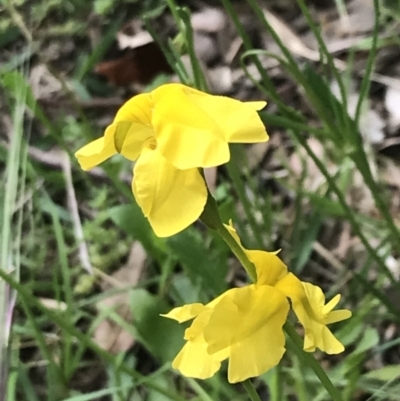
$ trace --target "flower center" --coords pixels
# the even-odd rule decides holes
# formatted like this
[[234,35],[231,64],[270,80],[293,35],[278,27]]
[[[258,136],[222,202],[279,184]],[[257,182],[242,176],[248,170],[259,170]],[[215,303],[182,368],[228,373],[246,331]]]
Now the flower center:
[[157,142],[155,138],[154,137],[150,137],[152,138],[149,138],[143,143],[142,148],[147,148],[151,150],[156,150],[157,148]]

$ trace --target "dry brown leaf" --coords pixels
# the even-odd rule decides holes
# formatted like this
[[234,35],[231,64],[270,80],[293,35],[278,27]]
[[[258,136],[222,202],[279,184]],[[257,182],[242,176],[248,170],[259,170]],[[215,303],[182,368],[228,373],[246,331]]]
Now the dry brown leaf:
[[400,125],[400,90],[397,88],[391,88],[389,87],[386,92],[385,97],[385,105],[388,112],[389,120],[389,126],[393,129],[397,129]]
[[390,185],[394,187],[400,192],[400,166],[394,162],[388,159],[384,161],[384,166],[383,177],[385,182]]
[[[99,310],[109,309],[113,309],[128,323],[132,323],[133,319],[131,312],[129,300],[129,288],[132,288],[138,282],[144,267],[146,258],[146,254],[143,248],[139,242],[135,242],[131,249],[127,264],[112,275],[113,281],[121,282],[121,287],[127,287],[126,291],[117,294],[103,299],[98,305]],[[111,353],[116,353],[126,351],[134,344],[135,340],[133,336],[113,321],[110,319],[104,319],[97,327],[94,333],[94,341],[102,348]],[[109,285],[105,284],[102,289],[109,289]]]
[[112,60],[101,62],[95,67],[95,71],[100,75],[105,76],[110,83],[117,86],[126,86],[133,83],[143,85],[147,85],[160,73],[172,74],[172,70],[158,45],[147,31],[142,28],[142,21],[134,19],[123,27],[117,34],[118,48],[126,52],[119,57]]
[[212,167],[210,168],[204,168],[204,174],[207,185],[209,189],[212,194],[215,192],[217,180],[217,167]]
[[39,298],[40,303],[46,307],[47,308],[52,310],[63,311],[67,310],[67,304],[63,302],[48,298]]
[[205,7],[201,11],[193,13],[191,17],[191,24],[194,31],[198,31],[209,32],[213,33],[218,32],[224,29],[227,23],[227,17],[225,13],[221,9],[209,7]]
[[[311,49],[307,47],[298,35],[291,29],[289,25],[285,23],[282,19],[278,18],[275,14],[264,8],[263,12],[266,19],[285,45],[290,51],[296,54],[306,58],[314,61],[318,61],[320,57],[318,52]],[[264,37],[264,41],[268,41],[266,37]]]
[[351,248],[355,243],[359,242],[358,238],[352,236],[351,227],[348,222],[344,222],[340,231],[338,242],[337,246],[331,252],[340,260],[345,260]]
[[[386,125],[378,112],[371,108],[371,102],[364,102],[361,111],[359,123],[359,130],[365,140],[371,144],[380,144],[384,139],[384,129]],[[356,90],[356,86],[355,82],[351,82],[347,91],[347,110],[350,117],[355,117],[355,115],[360,95]],[[341,99],[339,86],[335,80],[330,86],[332,92],[336,98]]]
[[348,7],[348,19],[347,23],[343,28],[347,27],[348,31],[343,33],[353,34],[360,33],[369,33],[373,30],[375,17],[375,11],[373,2],[369,0],[353,0]]
[[129,50],[121,57],[111,60],[99,63],[95,68],[95,72],[107,78],[110,83],[117,86],[125,86],[134,83],[145,85],[151,82],[157,75],[162,73],[171,74],[172,70],[165,58],[162,52],[156,43],[151,42],[135,49]]
[[194,32],[194,49],[196,54],[198,58],[206,64],[212,63],[218,56],[218,51],[215,40],[209,35],[202,33],[198,32]]
[[150,34],[146,31],[141,31],[133,35],[129,35],[121,31],[117,33],[117,41],[120,49],[122,50],[128,48],[134,49],[145,45],[154,41]]
[[248,161],[248,165],[251,170],[255,168],[260,165],[260,164],[267,152],[270,146],[270,142],[268,141],[269,142],[264,142],[251,145],[246,149],[246,152]]
[[42,64],[38,64],[31,69],[30,74],[29,80],[34,98],[40,100],[46,100],[51,99],[54,101],[55,96],[60,96],[62,89],[62,85],[60,81],[49,71],[46,65]]

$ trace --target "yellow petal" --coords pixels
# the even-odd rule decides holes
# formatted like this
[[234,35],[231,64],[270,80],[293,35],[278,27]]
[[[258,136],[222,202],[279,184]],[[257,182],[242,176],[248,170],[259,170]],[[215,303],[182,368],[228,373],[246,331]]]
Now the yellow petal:
[[219,370],[222,360],[226,359],[228,355],[228,350],[223,350],[220,352],[210,356],[207,351],[207,344],[204,339],[203,332],[204,327],[208,322],[211,311],[207,311],[200,314],[193,322],[190,328],[186,330],[185,338],[189,339],[177,356],[174,360],[172,366],[180,371],[184,376],[202,379],[206,379],[212,376]]
[[185,344],[172,363],[172,368],[179,370],[181,374],[187,377],[191,377],[201,379],[206,379],[213,376],[220,368],[222,362],[214,356],[207,353],[207,344],[201,334],[201,340],[195,341],[189,341]]
[[243,250],[244,252],[245,250],[245,249],[241,243],[240,237],[239,237],[235,228],[234,228],[232,220],[231,221],[230,219],[229,224],[224,224],[225,228],[229,231],[230,234],[240,246]]
[[312,283],[302,282],[303,286],[306,293],[307,297],[312,305],[313,305],[314,309],[320,309],[320,310],[322,314],[322,308],[324,307],[325,303],[325,296],[321,288],[317,286],[310,284]]
[[152,94],[155,104],[152,121],[159,150],[167,160],[177,168],[182,169],[189,169],[197,167],[211,167],[220,165],[229,161],[230,156],[228,144],[224,138],[224,134],[221,129],[215,122],[213,117],[196,105],[187,93],[190,88],[180,84],[168,84],[156,89]]
[[[116,128],[115,133],[115,144],[117,151],[129,160],[134,161],[138,158],[145,143],[150,141],[155,136],[152,128],[142,124],[133,122],[122,121],[114,124]],[[156,144],[155,139],[152,142],[154,148]]]
[[336,354],[340,353],[344,351],[344,347],[336,338],[329,329],[328,327],[324,326],[322,326],[321,332],[321,336],[316,336],[316,347],[325,352],[329,354]]
[[303,284],[303,282],[298,279],[293,273],[289,273],[276,283],[275,288],[279,290],[294,302],[301,302],[303,303],[308,300]]
[[340,309],[342,310],[333,311],[329,313],[325,320],[325,323],[328,324],[336,323],[337,322],[348,319],[349,318],[352,316],[352,312],[350,310],[344,309]]
[[110,127],[114,127],[115,133],[115,144],[116,150],[128,159],[133,161],[137,159],[139,155],[143,145],[149,138],[154,137],[154,132],[151,124],[151,120],[153,104],[151,94],[140,94],[132,98],[122,105],[115,117],[113,123]]
[[273,286],[280,280],[287,275],[287,267],[277,255],[277,252],[270,252],[255,250],[247,250],[246,253],[251,262],[255,265],[257,274],[257,285],[269,285]]
[[156,235],[160,237],[166,237],[171,236],[181,231],[197,220],[204,208],[207,197],[207,189],[203,178],[197,169],[179,170],[172,166],[161,154],[157,149],[144,148],[134,168],[134,177],[132,185],[132,189],[137,202],[148,219]]
[[341,296],[340,294],[337,294],[335,297],[330,300],[327,304],[323,306],[322,311],[323,314],[326,315],[330,312],[336,307],[340,300]]
[[313,325],[311,329],[306,329],[304,345],[304,350],[307,352],[314,352],[318,348],[322,351],[331,354],[336,354],[340,353],[344,351],[344,346],[336,338],[332,333],[329,328],[324,325],[313,322]]
[[228,374],[228,379],[230,383],[234,383],[246,380],[247,378],[259,376],[278,364],[282,358],[285,351],[285,337],[282,328],[282,326],[286,318],[289,307],[282,302],[282,310],[277,312],[277,314],[272,316],[269,322],[251,335],[246,339],[231,346],[230,351]]
[[229,225],[224,225],[231,235],[246,254],[250,261],[255,265],[257,276],[257,285],[275,285],[276,282],[287,275],[287,267],[276,254],[279,252],[269,252],[257,250],[248,250],[244,248],[236,231],[231,221]]
[[201,109],[213,118],[224,134],[225,140],[230,143],[250,143],[267,142],[268,136],[265,127],[260,118],[256,110],[263,108],[267,102],[256,102],[249,104],[231,98],[220,96],[212,96],[192,89],[189,91],[191,100]]
[[[220,301],[214,308],[209,321],[204,330],[205,341],[209,344],[208,352],[212,354],[235,344],[244,344],[248,341],[260,330],[268,324],[275,336],[279,336],[279,330],[281,330],[287,316],[289,308],[289,304],[285,296],[279,291],[269,286],[259,286],[251,285],[245,287],[236,289],[226,292]],[[265,338],[264,346],[268,347],[268,338]],[[261,346],[257,342],[257,347]]]
[[310,283],[302,282],[304,288],[309,302],[318,318],[322,319],[326,325],[328,324],[344,320],[351,317],[351,312],[345,309],[336,311],[331,311],[336,307],[340,300],[341,296],[342,295],[338,294],[333,298],[325,305],[325,296],[321,288]]
[[257,111],[259,111],[263,109],[266,106],[267,102],[263,101],[251,101],[244,103],[249,106],[253,109]]
[[161,316],[175,320],[181,323],[192,319],[197,316],[201,313],[208,309],[207,307],[200,303],[192,303],[194,304],[189,304],[179,307],[173,309],[166,314],[161,314]]
[[117,153],[114,143],[115,126],[110,125],[106,130],[104,136],[84,146],[75,153],[80,165],[83,170],[89,170]]
[[113,123],[126,122],[130,122],[137,123],[151,127],[152,110],[154,106],[151,94],[149,92],[144,94],[140,94],[133,97],[122,105],[118,111],[114,119]]

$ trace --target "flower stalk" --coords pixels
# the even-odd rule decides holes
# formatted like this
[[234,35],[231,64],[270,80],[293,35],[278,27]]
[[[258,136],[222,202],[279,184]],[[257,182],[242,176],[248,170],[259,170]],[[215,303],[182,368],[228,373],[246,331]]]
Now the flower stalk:
[[248,394],[251,401],[261,401],[261,399],[258,394],[253,384],[250,379],[248,379],[242,382],[242,383],[244,387]]
[[251,279],[253,283],[257,280],[255,267],[253,263],[249,260],[242,248],[236,241],[229,232],[222,222],[220,216],[216,202],[208,190],[208,195],[206,205],[200,219],[208,228],[213,230],[217,232],[225,242],[234,254],[238,259],[248,274]]

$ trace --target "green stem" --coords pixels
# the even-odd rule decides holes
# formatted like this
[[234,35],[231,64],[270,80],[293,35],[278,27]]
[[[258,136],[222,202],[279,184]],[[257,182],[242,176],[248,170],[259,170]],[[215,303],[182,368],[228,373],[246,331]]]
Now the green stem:
[[272,378],[270,382],[269,383],[269,390],[270,400],[273,401],[281,401],[284,399],[282,391],[282,385],[283,381],[282,370],[281,366],[278,364],[273,370],[272,374]]
[[252,401],[261,401],[261,399],[255,389],[253,383],[248,379],[242,382],[242,383],[247,392],[249,396]]
[[333,384],[327,375],[313,355],[313,354],[302,351],[302,341],[293,326],[287,321],[284,326],[284,330],[289,337],[292,342],[294,351],[300,359],[304,361],[314,372],[331,397],[333,401],[343,401],[342,397],[339,391]]
[[238,259],[247,272],[253,282],[256,282],[257,279],[255,266],[248,258],[243,249],[238,243],[232,236],[222,222],[220,217],[218,208],[215,200],[209,192],[206,205],[203,212],[200,218],[203,223],[209,228],[217,232],[226,243]]
[[240,245],[236,241],[225,227],[222,225],[217,231],[238,259],[247,272],[254,284],[257,280],[256,272],[254,264],[250,261]]
[[175,21],[179,31],[181,31],[182,25],[180,16],[178,11],[178,7],[175,2],[175,0],[166,0],[166,2],[171,11],[173,17]]
[[187,50],[192,66],[194,83],[196,88],[197,89],[208,92],[207,84],[198,58],[195,52],[194,45],[194,37],[193,30],[191,25],[190,14],[187,8],[178,9],[178,13],[182,20],[185,26],[185,31],[180,33],[182,33],[185,35],[185,39]]
[[144,22],[145,22],[146,28],[154,40],[160,48],[166,59],[168,63],[171,67],[174,72],[179,78],[182,83],[186,84],[189,82],[189,78],[188,74],[183,65],[179,57],[175,57],[175,55],[173,51],[173,47],[168,48],[164,42],[153,27],[148,16],[145,15],[143,18]]

